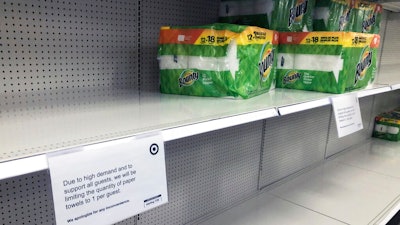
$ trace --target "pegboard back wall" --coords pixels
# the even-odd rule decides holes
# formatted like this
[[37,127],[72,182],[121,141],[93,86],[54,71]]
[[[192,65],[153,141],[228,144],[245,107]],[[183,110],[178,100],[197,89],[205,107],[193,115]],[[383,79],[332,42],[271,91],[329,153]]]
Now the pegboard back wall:
[[137,2],[129,0],[92,0],[84,1],[74,0],[70,1],[52,0],[0,0],[0,7],[0,85],[0,107],[16,107],[28,105],[33,101],[48,96],[55,98],[73,93],[81,96],[88,92],[88,97],[105,95],[109,96],[122,89],[138,90],[137,59]]
[[52,199],[51,184],[48,171],[41,171],[13,178],[6,179],[0,181],[0,224],[7,225],[54,225],[55,223],[54,204]]
[[140,10],[139,25],[140,57],[139,61],[140,67],[140,90],[141,94],[148,92],[159,91],[159,73],[157,57],[157,46],[159,34],[159,30],[161,26],[181,26],[202,25],[216,22],[218,20],[219,4],[220,0],[188,0],[184,1],[180,0],[171,0],[167,1],[161,0],[143,0],[138,2]]
[[225,209],[257,193],[258,177],[262,139],[263,121],[255,122],[189,137],[167,142],[165,145],[168,188],[168,197],[169,203],[138,215],[138,225],[162,225],[196,224],[197,220]]
[[314,109],[308,110],[271,119],[266,120],[264,140],[264,146],[261,164],[259,187],[263,188],[318,162],[324,160],[325,151],[328,132],[329,123],[331,115],[330,112],[331,106],[325,106]]
[[[33,173],[27,174],[21,176],[0,180],[0,224],[5,225],[56,225],[54,207],[54,203],[52,197],[51,182],[49,172],[47,169]],[[133,217],[119,222],[113,225],[136,225],[136,217]]]

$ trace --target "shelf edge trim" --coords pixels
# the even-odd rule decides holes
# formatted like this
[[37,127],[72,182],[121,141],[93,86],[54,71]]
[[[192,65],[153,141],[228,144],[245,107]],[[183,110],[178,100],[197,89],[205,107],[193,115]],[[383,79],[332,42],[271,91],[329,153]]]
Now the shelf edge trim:
[[182,126],[164,130],[162,132],[163,137],[165,141],[169,141],[182,138],[212,131],[230,127],[247,123],[265,119],[274,117],[278,116],[278,111],[274,108],[253,112],[251,112],[239,115],[223,118],[202,122],[197,123],[195,124]]
[[31,157],[23,158],[5,162],[0,163],[0,180],[1,180],[22,175],[30,173],[48,169],[48,165],[47,158],[45,154],[41,155]]
[[395,85],[391,85],[391,89],[393,90],[397,90],[400,89],[400,84],[393,84]]
[[330,99],[331,98],[324,98],[322,99],[316,100],[287,106],[279,107],[278,110],[280,115],[286,115],[315,108],[331,104]]
[[[373,89],[362,90],[358,92],[357,93],[358,98],[366,97],[369,96],[378,94],[391,91],[392,89],[391,87],[387,86],[386,87],[382,87]],[[400,89],[400,86],[399,87]]]

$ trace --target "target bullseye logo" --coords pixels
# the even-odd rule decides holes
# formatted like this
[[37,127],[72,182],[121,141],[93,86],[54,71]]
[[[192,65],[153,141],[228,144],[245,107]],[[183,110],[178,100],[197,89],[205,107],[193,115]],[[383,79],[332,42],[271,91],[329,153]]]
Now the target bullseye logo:
[[152,155],[156,155],[159,151],[159,146],[158,145],[154,143],[154,145],[153,143],[150,147],[150,152]]

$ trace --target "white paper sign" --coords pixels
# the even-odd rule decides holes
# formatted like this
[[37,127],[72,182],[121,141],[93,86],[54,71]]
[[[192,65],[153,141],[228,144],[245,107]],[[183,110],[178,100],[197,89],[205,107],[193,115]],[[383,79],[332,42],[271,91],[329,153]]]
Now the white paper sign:
[[340,138],[353,133],[362,129],[363,129],[363,125],[361,115],[358,97],[354,94],[348,94],[343,96],[335,97],[331,98],[337,127],[338,137]]
[[141,138],[128,138],[84,147],[80,147],[59,153],[49,154],[48,159],[54,203],[56,221],[57,225],[86,225],[90,224],[107,225],[115,223],[165,203],[168,201],[164,151],[164,143],[160,135]]

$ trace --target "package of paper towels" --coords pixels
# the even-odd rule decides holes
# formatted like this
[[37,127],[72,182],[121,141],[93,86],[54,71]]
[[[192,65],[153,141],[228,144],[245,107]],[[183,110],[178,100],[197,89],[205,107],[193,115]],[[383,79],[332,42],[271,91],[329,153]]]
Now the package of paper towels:
[[399,141],[400,139],[400,108],[387,112],[385,112],[380,114],[375,117],[375,122],[374,126],[373,137],[384,139],[392,141]]
[[278,54],[277,76],[276,87],[335,93],[343,93],[347,91],[364,88],[373,82],[376,73],[377,51],[380,41],[380,36],[376,34],[370,34],[350,32],[288,32],[280,34]]
[[381,15],[383,10],[382,5],[375,3],[360,0],[356,0],[356,3],[354,7],[350,21],[351,25],[351,31],[356,32],[368,33],[372,33],[379,34],[380,30]]
[[316,0],[288,0],[284,1],[276,0],[221,0],[219,14],[219,21],[221,22],[256,26],[279,31],[312,31],[313,25],[313,11]]
[[267,92],[275,87],[276,75],[276,54],[279,37],[277,32],[253,26],[249,26],[219,23],[209,25],[178,27],[162,27],[160,31],[158,55],[160,70],[161,93],[201,96],[220,97],[249,98]]
[[381,15],[383,9],[381,4],[358,0],[320,0],[316,2],[313,25],[314,31],[347,31],[378,34],[380,30]]

